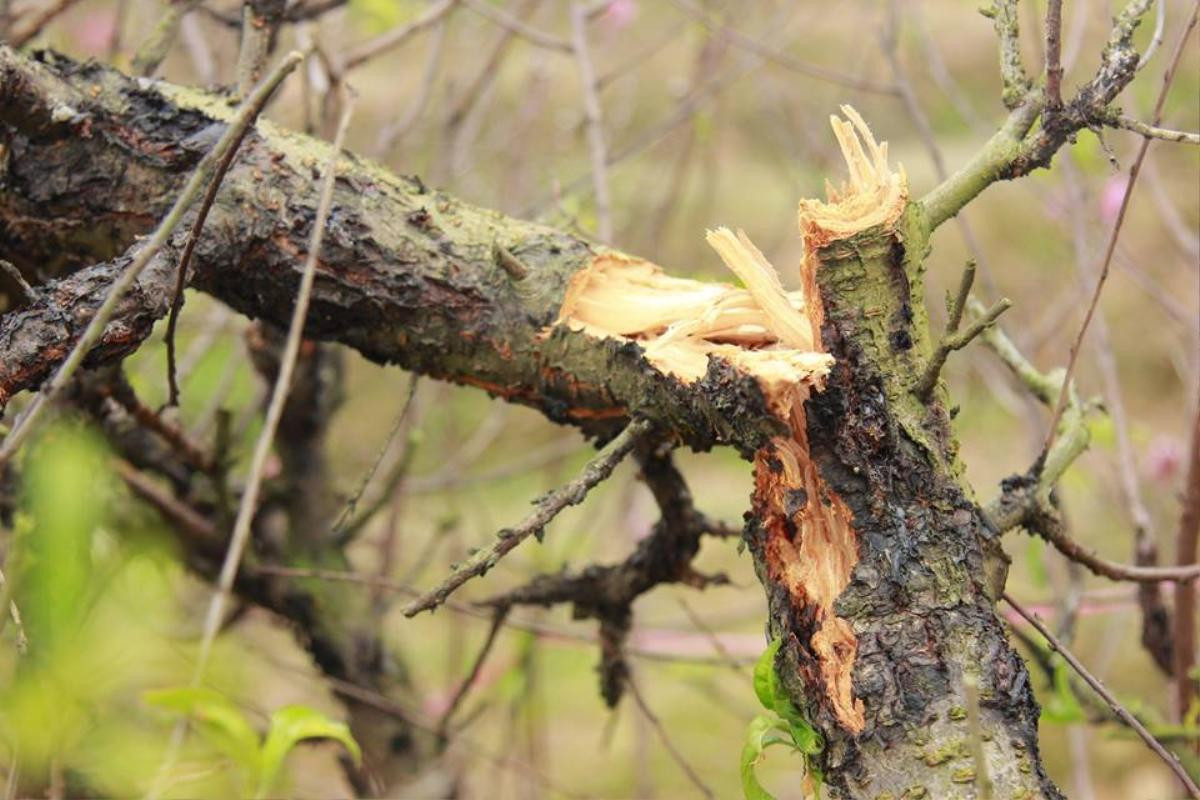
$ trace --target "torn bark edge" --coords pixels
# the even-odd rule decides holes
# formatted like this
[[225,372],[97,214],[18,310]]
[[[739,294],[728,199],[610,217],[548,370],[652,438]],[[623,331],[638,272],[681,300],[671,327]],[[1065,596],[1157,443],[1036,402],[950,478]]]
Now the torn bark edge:
[[849,584],[859,554],[852,511],[821,476],[809,453],[804,405],[812,391],[821,391],[833,359],[822,347],[820,330],[825,315],[816,280],[820,249],[873,227],[893,227],[907,206],[907,181],[903,169],[888,166],[886,142],[878,145],[862,118],[851,108],[842,106],[848,121],[833,117],[831,123],[849,170],[849,180],[837,188],[827,183],[827,201],[805,200],[799,206],[799,227],[806,247],[799,268],[800,290],[785,292],[776,271],[743,232],[709,231],[708,241],[747,288],[673,278],[651,263],[603,251],[573,277],[554,327],[564,326],[597,338],[637,342],[651,366],[690,385],[705,373],[710,359],[721,358],[758,382],[772,413],[784,423],[790,435],[776,436],[754,454],[755,487],[752,513],[768,536],[762,554],[768,578],[786,590],[798,620],[809,620],[811,630],[796,639],[813,658],[829,705],[840,724],[855,734],[866,726],[863,703],[853,696],[852,677],[857,644],[850,622],[837,616],[833,604]]

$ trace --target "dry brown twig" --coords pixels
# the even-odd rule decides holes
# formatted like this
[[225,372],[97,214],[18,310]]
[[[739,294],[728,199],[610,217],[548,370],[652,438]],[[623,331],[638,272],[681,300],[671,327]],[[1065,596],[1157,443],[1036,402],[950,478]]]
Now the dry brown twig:
[[565,508],[582,502],[590,490],[609,476],[620,461],[624,459],[651,429],[651,424],[644,420],[636,420],[629,423],[622,432],[615,437],[585,466],[574,480],[542,497],[533,512],[516,526],[501,531],[492,545],[479,550],[460,565],[439,585],[405,607],[403,613],[408,617],[434,609],[472,577],[481,576],[495,566],[502,557],[531,535],[541,535],[547,525]]
[[1128,709],[1113,696],[1098,678],[1093,675],[1054,635],[1041,621],[1036,615],[1031,613],[1005,592],[1003,599],[1022,617],[1031,624],[1062,657],[1071,667],[1109,706],[1121,719],[1124,723],[1137,733],[1151,750],[1162,759],[1191,794],[1193,798],[1200,798],[1200,789],[1180,764]]
[[[1064,379],[1052,415],[1042,453],[1049,453],[1057,433],[1057,425],[1063,414],[1068,400],[1068,391],[1082,344],[1098,306],[1100,297],[1106,283],[1113,257],[1134,189],[1152,139],[1148,137],[1143,140],[1131,167],[1119,209],[1110,234],[1096,284],[1082,322],[1069,351]],[[1155,104],[1152,125],[1157,126],[1161,123],[1164,105],[1188,40],[1200,13],[1200,0],[1196,1],[1188,21],[1179,37],[1170,62],[1163,76],[1162,85]]]

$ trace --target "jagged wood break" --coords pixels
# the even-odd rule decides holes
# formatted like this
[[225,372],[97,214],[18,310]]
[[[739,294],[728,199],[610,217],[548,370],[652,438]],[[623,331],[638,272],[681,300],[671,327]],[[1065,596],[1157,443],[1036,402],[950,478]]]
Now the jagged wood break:
[[850,123],[834,117],[831,122],[849,169],[849,181],[839,189],[827,184],[828,202],[805,200],[800,205],[799,224],[806,248],[799,269],[799,290],[786,293],[776,270],[744,233],[721,228],[708,232],[707,240],[746,288],[670,277],[654,264],[618,254],[602,254],[573,278],[557,323],[597,337],[639,341],[648,360],[660,370],[691,384],[705,376],[711,357],[719,357],[757,379],[772,412],[785,424],[790,435],[774,437],[755,454],[754,512],[768,532],[766,555],[771,578],[786,586],[798,613],[810,609],[817,627],[809,642],[837,718],[851,732],[864,728],[863,703],[852,696],[852,673],[857,646],[851,625],[835,613],[833,603],[849,583],[858,554],[850,509],[824,481],[809,456],[804,405],[811,391],[819,391],[834,359],[821,346],[822,309],[816,278],[818,248],[872,226],[893,224],[903,210],[907,196],[905,173],[889,169],[886,144],[877,144],[863,120],[852,108],[842,107]]

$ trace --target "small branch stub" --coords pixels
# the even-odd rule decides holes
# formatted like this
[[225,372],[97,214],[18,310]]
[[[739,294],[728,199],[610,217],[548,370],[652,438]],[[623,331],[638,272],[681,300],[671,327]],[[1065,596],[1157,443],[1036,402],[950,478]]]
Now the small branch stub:
[[946,329],[921,376],[914,385],[913,391],[921,400],[927,400],[936,386],[941,371],[950,352],[961,349],[994,323],[999,316],[1011,306],[1009,298],[1003,298],[984,311],[964,329],[959,329],[975,277],[976,267],[974,261],[969,261],[964,271],[957,294],[953,300],[948,302],[949,316]]

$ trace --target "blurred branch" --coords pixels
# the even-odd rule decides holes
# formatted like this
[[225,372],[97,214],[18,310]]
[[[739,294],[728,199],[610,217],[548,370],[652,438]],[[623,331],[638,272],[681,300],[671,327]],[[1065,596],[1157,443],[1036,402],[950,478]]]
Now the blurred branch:
[[173,44],[183,18],[194,9],[201,5],[201,0],[171,0],[165,10],[133,57],[131,67],[135,74],[147,77],[153,75]]
[[699,23],[711,34],[727,37],[734,45],[794,72],[841,86],[864,92],[895,96],[899,93],[896,86],[862,79],[821,66],[802,61],[712,17],[707,11],[689,0],[671,0],[673,4]]
[[417,34],[432,26],[456,8],[462,0],[439,0],[416,19],[409,23],[379,35],[349,50],[342,60],[340,72],[345,73],[362,65],[376,57],[399,46]]
[[[1181,582],[1176,585],[1174,599],[1174,655],[1175,707],[1178,719],[1182,720],[1190,713],[1197,691],[1196,679],[1193,675],[1196,655],[1197,615],[1196,610],[1199,581]],[[1200,545],[1200,408],[1195,415],[1192,428],[1187,471],[1184,482],[1183,506],[1176,536],[1176,565],[1181,569],[1190,567],[1200,572],[1200,566],[1197,562]]]
[[[571,42],[545,33],[531,26],[500,8],[482,0],[461,0],[466,7],[480,16],[539,47],[549,50],[570,54],[577,51],[577,46]],[[586,25],[587,9],[581,9],[582,23]],[[575,12],[571,11],[573,28]]]
[[467,676],[461,683],[438,721],[436,728],[436,736],[440,746],[444,747],[447,742],[447,734],[450,722],[455,712],[476,681],[506,619],[509,609],[505,607],[499,607],[494,610],[491,624]]
[[4,33],[4,38],[10,46],[20,47],[39,35],[46,26],[56,18],[77,4],[80,0],[52,0],[50,2],[17,18]]
[[694,768],[685,758],[673,742],[667,729],[649,707],[642,696],[635,682],[630,677],[627,681],[628,688],[643,716],[648,720],[671,757],[701,794],[710,800],[715,800],[716,795],[713,791],[700,777]]
[[[1054,409],[1043,450],[1049,451],[1057,434],[1057,423],[1063,414],[1067,403],[1067,387],[1071,381],[1083,341],[1099,304],[1099,300],[1109,274],[1112,260],[1133,192],[1152,139],[1144,138],[1129,172],[1129,178],[1125,185],[1121,203],[1109,237],[1102,264],[1082,323],[1070,348],[1064,382]],[[1179,38],[1170,63],[1164,74],[1162,85],[1155,106],[1153,117],[1155,126],[1161,122],[1165,101],[1189,37],[1200,13],[1200,0],[1196,0],[1189,20]],[[1130,36],[1136,24],[1136,19],[1130,23]]]
[[280,27],[283,23],[287,0],[244,0],[243,7],[240,49],[236,66],[236,82],[235,97],[244,97],[260,79],[270,51]]
[[597,90],[595,73],[588,50],[586,12],[581,2],[572,2],[570,8],[572,31],[572,48],[579,72],[591,161],[597,221],[597,235],[602,242],[611,242],[613,232],[612,211],[607,168],[607,153],[602,112]]

